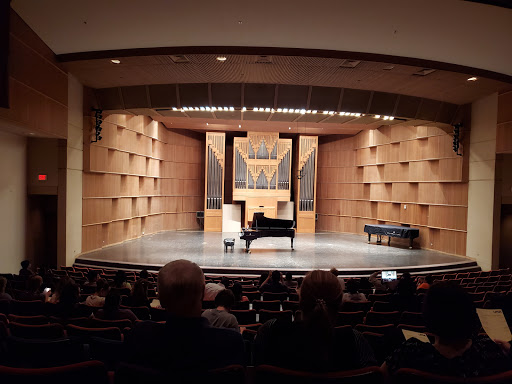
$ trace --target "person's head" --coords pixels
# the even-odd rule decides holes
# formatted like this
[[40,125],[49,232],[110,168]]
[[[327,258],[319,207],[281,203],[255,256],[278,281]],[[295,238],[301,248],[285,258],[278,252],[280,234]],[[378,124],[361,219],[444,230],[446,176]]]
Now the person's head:
[[278,271],[276,270],[272,272],[271,279],[273,283],[279,283],[281,279],[281,273]]
[[104,308],[105,311],[110,312],[116,311],[119,309],[121,301],[121,297],[115,290],[111,290],[107,295],[105,299]]
[[114,278],[114,283],[116,287],[121,288],[124,282],[126,282],[126,275],[124,271],[122,270],[118,270]]
[[330,274],[331,272],[334,276],[338,276],[339,275],[339,271],[334,267],[330,269]]
[[358,281],[354,279],[349,279],[346,283],[346,289],[349,293],[354,294],[358,293],[359,287],[360,286],[359,281]]
[[20,263],[22,268],[23,269],[25,270],[28,269],[30,265],[30,261],[28,260],[24,260]]
[[259,284],[258,284],[260,287],[267,278],[268,276],[268,273],[267,272],[263,272],[260,276],[259,280]]
[[230,279],[226,277],[222,277],[220,283],[224,285],[225,288],[229,288],[230,286]]
[[67,283],[62,286],[62,288],[59,299],[59,303],[63,305],[73,306],[79,302],[80,293],[79,288],[77,284],[75,284],[74,280],[70,279]]
[[242,299],[242,291],[243,291],[241,283],[235,282],[231,288],[232,293],[233,293],[235,298],[235,302],[240,302]]
[[27,283],[27,287],[28,291],[32,292],[36,292],[39,291],[40,287],[42,286],[43,280],[41,276],[37,275],[30,277]]
[[0,293],[5,293],[6,286],[7,284],[7,279],[5,277],[1,276],[0,277]]
[[148,269],[142,269],[139,274],[140,279],[143,279],[148,280],[149,276],[149,274],[147,270]]
[[225,289],[219,292],[218,292],[215,298],[215,306],[218,307],[223,307],[229,312],[232,307],[234,306],[235,302],[235,297],[233,293],[230,289]]
[[336,276],[329,272],[318,270],[314,270],[306,275],[302,283],[299,295],[299,305],[303,313],[304,318],[313,317],[323,317],[327,316],[330,320],[334,320],[341,304],[343,292],[340,282]]
[[189,317],[199,317],[201,313],[203,296],[204,296],[205,283],[204,274],[197,264],[186,260],[176,260],[167,264],[159,271],[158,278],[158,292],[161,305],[169,312],[176,316]]
[[285,276],[285,280],[289,282],[293,281],[292,280],[292,274],[291,272],[287,272]]
[[98,296],[102,297],[106,297],[109,292],[110,288],[109,284],[108,284],[107,280],[101,278],[96,281],[96,292]]
[[142,280],[140,279],[135,282],[131,293],[133,298],[136,298],[142,300],[148,300],[147,294],[148,292],[148,284],[147,280]]
[[93,270],[89,270],[87,278],[89,282],[89,283],[93,283],[97,281],[98,279],[98,272]]
[[424,281],[430,285],[434,284],[433,283],[433,278],[431,274],[427,274],[429,275],[426,275],[424,280],[426,280]]
[[478,322],[476,310],[473,300],[460,286],[449,282],[439,282],[432,285],[428,291],[424,300],[423,312],[426,324],[430,332],[436,335],[445,343],[454,343],[465,340],[470,338],[478,328]]
[[411,275],[409,272],[404,272],[401,277],[401,280],[407,281],[412,280]]

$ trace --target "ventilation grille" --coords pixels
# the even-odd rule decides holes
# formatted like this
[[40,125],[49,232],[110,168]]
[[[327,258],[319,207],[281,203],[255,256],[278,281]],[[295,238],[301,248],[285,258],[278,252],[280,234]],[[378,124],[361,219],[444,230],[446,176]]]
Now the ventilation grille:
[[262,55],[260,55],[256,57],[255,63],[260,64],[272,64],[272,56]]
[[175,63],[177,64],[180,63],[188,63],[191,61],[184,55],[170,55],[171,60]]
[[418,76],[426,76],[436,71],[437,70],[433,69],[424,68],[417,72],[413,73],[413,75]]
[[361,62],[362,61],[354,60],[347,60],[349,59],[345,60],[341,63],[340,67],[345,68],[356,68]]

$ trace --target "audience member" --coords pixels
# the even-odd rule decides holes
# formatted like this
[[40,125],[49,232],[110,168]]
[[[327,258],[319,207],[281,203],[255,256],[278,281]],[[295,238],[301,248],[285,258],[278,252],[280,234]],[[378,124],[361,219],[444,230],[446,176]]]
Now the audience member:
[[18,274],[23,277],[29,277],[33,275],[34,274],[30,269],[30,267],[31,265],[29,260],[25,260],[21,262],[21,268]]
[[4,277],[0,276],[0,300],[8,300],[8,301],[12,300],[12,299],[11,295],[10,295],[5,292],[7,284],[7,279]]
[[150,301],[148,298],[148,294],[149,282],[144,279],[138,279],[134,284],[130,295],[127,300],[127,305],[134,307],[138,307],[143,306],[150,307]]
[[98,272],[93,270],[89,270],[87,277],[88,280],[83,284],[86,286],[88,286],[95,287],[98,279]]
[[372,284],[370,282],[368,277],[361,277],[359,280],[359,289],[362,290],[372,290],[373,288]]
[[345,279],[344,281],[343,277],[339,276],[339,271],[334,267],[330,269],[330,272],[339,279],[342,289],[345,290]]
[[50,290],[44,293],[40,291],[43,281],[42,277],[38,275],[30,276],[27,282],[27,291],[21,292],[19,296],[19,300],[24,301],[29,301],[40,300],[46,302],[50,294]]
[[80,295],[80,290],[78,286],[73,279],[67,279],[62,286],[59,300],[55,307],[54,311],[54,315],[60,318],[70,318],[75,317],[76,309],[79,301]]
[[474,303],[467,293],[461,287],[449,282],[441,282],[432,285],[426,296],[424,304],[424,317],[429,331],[435,335],[435,344],[424,343],[414,338],[407,340],[387,358],[382,368],[392,373],[401,368],[411,368],[442,375],[465,377],[487,376],[512,369],[512,360],[503,353],[500,346],[487,337],[477,336],[479,324]]
[[118,270],[114,278],[114,283],[113,288],[122,289],[130,289],[131,291],[131,285],[128,281],[127,283],[126,273],[122,270]]
[[417,290],[428,290],[433,283],[433,278],[431,274],[427,274],[422,280],[421,284],[418,285]]
[[296,320],[291,324],[286,321],[273,319],[266,322],[258,331],[255,341],[255,357],[257,364],[269,364],[291,369],[314,371],[332,371],[356,369],[376,364],[372,349],[360,333],[350,328],[334,328],[336,317],[341,304],[343,292],[339,280],[331,272],[316,270],[306,274],[299,293],[299,306],[302,313],[302,320]]
[[282,276],[279,271],[275,270],[269,274],[265,281],[259,289],[261,293],[267,292],[276,293],[281,293],[286,292],[288,294],[289,290],[282,282]]
[[356,302],[365,301],[367,300],[365,295],[364,294],[359,292],[359,283],[357,280],[353,279],[349,279],[346,283],[347,292],[343,294],[342,302]]
[[285,275],[285,278],[283,283],[287,288],[291,289],[295,288],[295,290],[298,286],[298,285],[297,281],[294,281],[292,277],[292,273],[291,272],[287,272]]
[[57,282],[55,285],[54,290],[50,292],[51,295],[48,300],[51,303],[56,304],[60,301],[60,297],[62,292],[63,287],[71,280],[68,276],[62,276]]
[[221,291],[230,287],[230,282],[229,278],[223,277],[219,283],[209,283],[205,285],[204,296],[204,301],[213,301],[218,293]]
[[100,319],[109,320],[119,320],[126,319],[130,320],[134,323],[138,319],[132,311],[128,309],[120,309],[121,298],[119,294],[110,290],[105,299],[105,302],[103,308],[98,310],[93,316]]
[[227,366],[233,364],[244,364],[244,349],[241,335],[231,330],[211,327],[207,320],[201,317],[203,299],[205,284],[203,273],[197,264],[184,260],[177,260],[167,264],[158,272],[158,287],[160,302],[167,312],[167,320],[165,324],[146,321],[135,324],[131,336],[127,341],[130,354],[126,357],[127,362],[162,372],[162,375],[170,374],[174,381],[183,372],[191,383],[195,380],[189,375],[197,374],[198,378],[207,370]]
[[234,305],[235,303],[235,297],[232,291],[228,289],[225,289],[217,294],[215,298],[215,303],[216,309],[208,309],[203,312],[201,316],[207,319],[212,326],[218,328],[225,328],[232,329],[238,332],[240,331],[238,322],[236,318],[233,314],[229,313]]
[[389,291],[394,292],[399,281],[398,279],[393,281],[383,282],[381,278],[378,277],[379,274],[382,274],[382,271],[376,271],[370,275],[368,279],[371,284],[372,284],[374,289],[378,291]]
[[249,301],[248,297],[243,295],[243,291],[242,286],[240,283],[236,282],[236,284],[235,282],[231,288],[232,293],[233,292],[235,299],[235,303],[245,302]]
[[147,269],[142,269],[139,274],[139,279],[148,280],[149,280],[149,273]]
[[261,287],[268,278],[269,277],[269,273],[268,272],[264,272],[260,275],[258,283],[258,287]]
[[86,298],[85,305],[96,307],[103,307],[105,302],[105,298],[109,292],[110,288],[108,282],[104,279],[98,279],[96,282],[96,292]]
[[390,301],[396,308],[398,310],[403,312],[404,311],[417,312],[421,310],[420,302],[416,293],[416,284],[411,277],[410,273],[404,272],[399,280],[395,290],[395,294],[391,297]]

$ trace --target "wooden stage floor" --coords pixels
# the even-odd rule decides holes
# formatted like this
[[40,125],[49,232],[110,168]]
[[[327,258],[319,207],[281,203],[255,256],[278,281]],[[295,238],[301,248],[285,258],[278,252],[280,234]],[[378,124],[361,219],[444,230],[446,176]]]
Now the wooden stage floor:
[[[300,275],[313,269],[329,269],[334,266],[346,275],[364,275],[376,270],[389,269],[415,272],[463,270],[474,270],[477,266],[475,262],[468,258],[429,250],[413,249],[393,244],[393,238],[390,245],[376,245],[374,236],[371,244],[367,244],[367,236],[335,233],[297,234],[294,243],[295,250],[291,251],[289,238],[263,238],[253,241],[250,253],[244,252],[245,241],[239,239],[239,233],[217,233],[197,231],[166,231],[111,246],[79,256],[74,264],[81,265],[131,269],[147,268],[151,270],[156,270],[168,262],[177,259],[187,259],[197,263],[208,273],[237,274],[259,274],[262,270],[277,269]],[[231,237],[236,239],[234,250],[224,251],[223,238]]]

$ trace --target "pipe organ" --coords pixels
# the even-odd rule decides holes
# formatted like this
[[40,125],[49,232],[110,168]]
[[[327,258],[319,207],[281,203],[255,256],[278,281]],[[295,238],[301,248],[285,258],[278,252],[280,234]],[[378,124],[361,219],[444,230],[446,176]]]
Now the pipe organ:
[[206,154],[205,159],[206,163],[205,170],[205,204],[204,227],[204,231],[222,231],[222,212],[224,196],[224,179],[225,157],[225,133],[220,133],[206,132]]
[[254,212],[264,212],[268,218],[277,218],[277,201],[290,201],[290,197],[292,154],[292,139],[280,139],[278,133],[248,132],[247,137],[243,138],[238,137],[234,138],[233,185],[233,201],[245,201],[245,226],[251,221]]
[[296,164],[297,174],[297,178],[295,192],[296,217],[297,227],[297,232],[315,232],[316,196],[316,176],[318,145],[318,136],[301,136],[298,137],[297,146],[298,147]]

